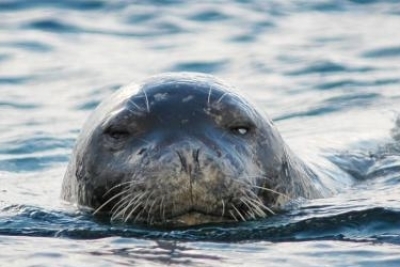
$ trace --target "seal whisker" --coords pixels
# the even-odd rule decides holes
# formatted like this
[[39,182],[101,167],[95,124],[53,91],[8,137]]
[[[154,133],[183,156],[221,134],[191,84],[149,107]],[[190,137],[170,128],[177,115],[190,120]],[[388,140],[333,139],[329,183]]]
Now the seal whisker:
[[106,191],[103,195],[103,197],[104,197],[112,191],[118,188],[119,187],[127,185],[130,185],[131,183],[131,181],[126,182],[120,183],[112,187]]
[[[126,201],[130,198],[131,198],[131,196],[129,188],[127,188],[127,189],[121,192],[121,196],[122,194],[126,194],[125,196],[120,199],[117,203],[115,203],[111,210],[111,212],[118,211],[125,202]],[[137,197],[136,195],[135,197]]]
[[136,206],[132,208],[131,212],[128,214],[127,219],[128,221],[131,218],[135,211],[137,211],[137,209],[141,207],[140,211],[138,212],[133,220],[134,222],[138,221],[138,220],[145,211],[145,207],[142,205],[141,201],[137,201],[136,204]]
[[221,200],[222,204],[222,212],[221,217],[224,217],[225,213],[225,203],[223,199]]
[[234,204],[231,204],[231,206],[236,212],[242,220],[242,221],[246,221],[245,217],[241,214],[241,213],[236,207]]
[[146,194],[148,192],[144,192],[140,197],[141,198],[136,198],[138,199],[133,202],[131,203],[133,204],[129,206],[132,207],[133,207],[126,217],[125,220],[125,222],[128,221],[133,214],[138,208],[142,206],[142,210],[144,210],[143,206],[141,201]]
[[208,108],[210,106],[210,102],[211,96],[212,88],[213,87],[209,86],[209,90],[207,100],[207,104]]
[[150,218],[151,214],[151,211],[154,204],[156,200],[155,200],[151,203],[153,204],[149,206],[149,202],[151,197],[153,196],[155,191],[154,191],[149,194],[148,195],[143,209],[146,210],[147,210],[147,216],[146,221],[148,222]]
[[109,199],[106,201],[96,209],[93,213],[94,214],[96,214],[103,208],[108,204],[115,199],[119,197],[125,193],[125,191],[121,191],[123,192],[120,192],[113,196]]
[[[257,180],[257,179],[270,181],[270,180],[272,180],[267,177],[263,175],[241,175],[240,177],[241,179],[237,181],[240,182],[244,183],[247,181],[240,181],[243,179],[254,181]],[[229,175],[231,176],[229,177],[235,178],[236,176]]]
[[271,213],[272,214],[276,214],[270,209],[272,208],[267,207],[259,197],[256,193],[251,190],[247,190],[247,194],[252,197],[250,197],[249,196],[248,201],[252,202],[252,203],[260,208],[261,208]]
[[236,216],[235,216],[233,211],[231,210],[229,210],[230,215],[234,218],[235,221],[239,221]]
[[217,104],[221,102],[224,97],[231,94],[230,92],[227,92],[223,93],[223,94],[216,102]]
[[163,220],[162,214],[163,202],[163,197],[162,197],[158,199],[157,203],[159,203],[159,207],[158,211],[160,220],[164,221]]
[[259,189],[266,191],[282,196],[288,199],[290,199],[290,198],[287,194],[280,192],[276,191],[276,190],[260,186],[257,186],[255,185],[251,187]]
[[148,97],[146,92],[144,88],[142,88],[142,91],[145,97],[146,106],[148,114],[149,112],[150,114],[150,107]]
[[134,220],[132,221],[137,222],[141,216],[145,211],[143,208],[136,216]]
[[131,218],[133,214],[141,205],[140,201],[139,203],[136,203],[136,206],[132,207],[134,205],[131,205],[132,208],[131,209],[129,213],[125,216],[124,222],[126,222]]
[[270,208],[264,205],[260,200],[256,199],[249,199],[250,202],[259,207],[262,208],[267,211],[273,215],[276,213]]
[[[119,204],[120,204],[115,211],[112,218],[116,218],[121,217],[122,219],[126,217],[125,216],[126,213],[136,202],[141,200],[141,198],[145,195],[145,191],[144,193],[136,195],[136,196],[132,198],[131,197],[131,194],[129,194],[125,197],[123,199]],[[129,201],[129,198],[131,198],[131,199]]]
[[127,202],[127,198],[130,196],[128,196],[126,197],[118,203],[118,205],[115,209],[115,211],[113,207],[111,219],[113,221],[121,217],[125,217],[120,215],[124,215],[122,214],[126,213],[127,205],[125,205]]
[[[264,187],[257,185],[252,185],[254,184],[250,185],[253,188],[261,189],[261,190],[270,192],[284,197],[287,199],[291,199],[287,194],[280,192],[274,189]],[[244,177],[249,178],[254,178],[254,180],[260,178],[265,178],[262,176],[241,176],[241,179],[238,179],[234,181],[237,182],[247,186],[250,184],[246,183],[247,182],[242,180],[244,180]]]
[[253,211],[253,215],[254,213],[255,212],[259,217],[263,218],[266,217],[266,213],[260,208],[259,204],[255,204],[251,199],[247,198],[242,198],[241,200],[245,203],[247,207]]
[[159,199],[157,198],[155,198],[151,206],[150,207],[150,212],[151,212],[154,206],[158,201],[159,203]]
[[159,209],[160,219],[161,217],[164,222],[163,204],[164,198],[164,197],[165,196],[161,197],[160,201],[160,205]]
[[[154,206],[157,202],[157,199],[154,199],[153,203],[152,203],[148,212],[148,215],[153,214],[152,211]],[[151,220],[148,220],[148,223],[152,223],[152,218],[153,220],[154,216],[149,219]]]
[[249,182],[253,183],[258,179],[262,178],[262,176],[258,175],[250,176],[252,175],[241,175],[238,177],[237,175],[233,174],[225,174],[225,176],[234,180],[236,181],[234,182],[240,183],[247,186],[251,185],[249,183]]
[[[141,112],[142,112],[145,110],[137,104],[131,99],[129,99],[128,103],[132,105],[136,108]],[[132,110],[128,110],[132,113],[134,114],[136,113]]]
[[[115,210],[119,210],[120,208],[124,206],[125,200],[126,202],[128,198],[130,198],[129,192],[129,188],[121,192],[120,198],[118,202],[115,203],[111,209],[111,211],[113,214]],[[123,196],[124,195],[126,196]]]
[[246,198],[245,197],[241,197],[240,200],[248,209],[247,213],[252,219],[256,219],[255,212],[254,214],[255,210],[254,207],[249,205]]
[[141,200],[143,199],[143,196],[147,193],[143,193],[141,196],[141,198],[139,198],[130,204],[129,203],[129,207],[127,207],[127,211],[128,210],[130,209],[129,213],[125,216],[126,212],[124,214],[124,221],[126,222],[131,219],[135,212],[138,211],[139,208],[141,208],[139,212],[136,215],[135,219],[133,219],[134,223],[136,221],[136,217],[144,211]]

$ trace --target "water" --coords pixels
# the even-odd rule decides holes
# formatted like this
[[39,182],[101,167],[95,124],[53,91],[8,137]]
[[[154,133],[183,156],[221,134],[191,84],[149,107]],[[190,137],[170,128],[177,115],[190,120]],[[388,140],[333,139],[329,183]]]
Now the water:
[[[0,0],[0,266],[244,266],[400,266],[400,176],[399,129],[396,124],[400,94],[400,3],[394,0],[310,1],[154,1],[46,0],[16,1]],[[255,222],[176,229],[158,229],[112,224],[79,212],[59,199],[61,182],[73,145],[83,121],[99,102],[121,85],[165,71],[199,71],[213,74],[226,80],[251,97],[271,115],[287,142],[302,159],[321,165],[324,171],[333,170],[338,180],[342,179],[339,169],[346,170],[354,176],[355,185],[330,198],[301,202],[274,217]]]

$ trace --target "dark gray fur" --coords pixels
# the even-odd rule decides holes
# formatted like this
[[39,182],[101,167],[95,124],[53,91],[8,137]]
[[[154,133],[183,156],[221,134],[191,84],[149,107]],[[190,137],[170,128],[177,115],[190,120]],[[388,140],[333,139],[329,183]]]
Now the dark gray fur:
[[266,115],[228,85],[209,75],[181,73],[160,75],[146,80],[143,84],[124,87],[100,104],[86,123],[81,132],[65,175],[62,188],[62,199],[103,212],[110,213],[113,219],[118,219],[149,223],[163,223],[190,213],[200,214],[206,219],[195,221],[201,223],[211,221],[210,217],[218,217],[221,221],[254,219],[272,214],[272,210],[294,198],[314,198],[328,195],[331,191],[326,189],[316,176],[287,146],[273,123]]

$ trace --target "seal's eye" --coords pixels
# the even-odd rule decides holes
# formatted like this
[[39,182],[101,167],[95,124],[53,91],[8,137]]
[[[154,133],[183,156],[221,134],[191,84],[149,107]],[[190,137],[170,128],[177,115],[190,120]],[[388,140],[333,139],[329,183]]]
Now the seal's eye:
[[242,135],[243,136],[247,134],[250,130],[250,127],[246,126],[233,126],[235,127],[230,127],[230,130],[234,133],[238,135]]
[[111,127],[108,127],[104,132],[106,135],[114,140],[118,141],[126,139],[129,135],[129,133],[128,131],[124,129],[120,129]]

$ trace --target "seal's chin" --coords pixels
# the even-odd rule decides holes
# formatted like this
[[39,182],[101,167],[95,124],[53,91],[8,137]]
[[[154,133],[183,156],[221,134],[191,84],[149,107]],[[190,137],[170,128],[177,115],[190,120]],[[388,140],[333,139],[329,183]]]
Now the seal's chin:
[[175,226],[191,226],[205,224],[215,223],[228,222],[233,221],[232,219],[225,217],[206,214],[199,212],[195,211],[191,211],[184,214],[179,215],[175,217],[170,218],[163,222],[163,225],[167,224]]

